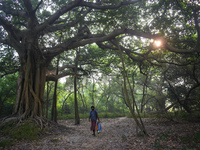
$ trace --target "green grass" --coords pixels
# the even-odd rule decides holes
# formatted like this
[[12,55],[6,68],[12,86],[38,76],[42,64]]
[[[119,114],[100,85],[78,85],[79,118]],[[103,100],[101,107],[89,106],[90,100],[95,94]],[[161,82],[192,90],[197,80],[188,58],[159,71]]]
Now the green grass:
[[21,123],[17,123],[17,124],[11,121],[4,124],[5,125],[0,126],[0,130],[1,134],[8,136],[13,139],[22,140],[24,139],[29,140],[33,140],[37,139],[39,135],[41,132],[41,130],[39,126],[34,123],[34,122],[30,120],[27,120]]
[[200,143],[200,131],[196,132],[190,135],[186,136],[184,136],[180,137],[181,141],[181,143],[185,144],[192,148],[197,148],[197,146],[198,148],[197,143]]
[[0,141],[0,148],[2,148],[4,150],[7,146],[11,146],[13,144],[13,140],[9,139],[4,139]]
[[0,134],[6,137],[6,139],[0,141],[0,147],[4,148],[3,149],[7,146],[9,146],[15,142],[13,141],[22,140],[30,140],[30,141],[38,139],[39,137],[44,131],[41,130],[39,126],[32,121],[30,120],[26,120],[21,123],[17,123],[13,121],[10,121],[0,126]]
[[[140,117],[143,118],[149,118],[151,116],[149,114],[145,113],[140,113]],[[129,112],[126,116],[126,117],[131,118],[132,118],[131,112],[130,114]],[[136,116],[139,117],[139,116],[136,112]]]
[[[110,118],[123,117],[123,115],[116,113],[98,113],[100,119],[101,118]],[[73,119],[75,119],[75,115],[73,114],[70,114],[66,115],[58,116],[58,120]],[[81,119],[88,118],[89,118],[89,113],[85,114],[79,114],[79,116]]]
[[123,115],[116,113],[99,113],[99,118],[112,118],[123,117]]

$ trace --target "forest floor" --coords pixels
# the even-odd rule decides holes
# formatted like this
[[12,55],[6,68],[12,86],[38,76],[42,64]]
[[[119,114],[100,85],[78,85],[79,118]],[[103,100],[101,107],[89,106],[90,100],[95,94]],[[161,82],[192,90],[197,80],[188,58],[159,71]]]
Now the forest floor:
[[33,141],[21,141],[15,142],[15,144],[11,146],[6,148],[15,150],[22,149],[30,150],[34,149],[45,150],[87,150],[91,149],[100,150],[126,150],[130,149],[141,150],[150,150],[155,149],[159,150],[178,149],[190,149],[194,150],[196,149],[200,149],[200,123],[181,123],[164,120],[147,119],[143,119],[144,124],[149,135],[148,137],[140,136],[136,136],[136,126],[134,120],[131,118],[122,117],[113,119],[109,118],[100,118],[102,129],[102,133],[93,136],[91,131],[89,130],[90,126],[90,122],[86,119],[82,119],[80,125],[74,125],[74,120],[59,120],[58,122],[59,126],[54,127],[51,132],[45,134],[45,136],[40,139]]

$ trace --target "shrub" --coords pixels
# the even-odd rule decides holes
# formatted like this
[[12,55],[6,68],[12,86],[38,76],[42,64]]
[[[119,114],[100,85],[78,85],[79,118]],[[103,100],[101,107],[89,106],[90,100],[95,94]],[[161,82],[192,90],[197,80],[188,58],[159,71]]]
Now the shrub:
[[16,123],[12,121],[10,121],[6,123],[0,127],[1,134],[6,135],[13,139],[22,140],[24,139],[29,140],[33,140],[37,139],[40,134],[41,134],[41,130],[39,126],[34,123],[34,122],[30,120],[26,120],[21,123]]

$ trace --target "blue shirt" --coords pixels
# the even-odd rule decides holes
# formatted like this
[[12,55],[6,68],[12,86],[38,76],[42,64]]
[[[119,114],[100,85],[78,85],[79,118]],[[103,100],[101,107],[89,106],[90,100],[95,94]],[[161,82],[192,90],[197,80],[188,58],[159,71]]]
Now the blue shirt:
[[89,115],[89,116],[91,119],[91,121],[96,121],[97,119],[97,114],[96,110],[92,111],[91,111]]

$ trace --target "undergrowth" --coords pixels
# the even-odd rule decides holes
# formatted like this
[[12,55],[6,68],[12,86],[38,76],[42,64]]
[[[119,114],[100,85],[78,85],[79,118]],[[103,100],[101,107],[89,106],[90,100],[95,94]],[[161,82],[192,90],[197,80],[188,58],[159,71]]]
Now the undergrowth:
[[14,141],[21,140],[30,140],[30,141],[38,139],[45,131],[40,129],[40,128],[34,121],[30,120],[27,120],[20,123],[18,123],[11,121],[7,122],[0,126],[0,134],[6,138],[0,141],[0,147],[4,148],[3,149],[7,146],[13,145]]
[[200,131],[196,132],[193,133],[193,134],[185,136],[180,136],[181,141],[182,143],[187,145],[188,147],[193,148],[197,148],[198,147],[197,143],[200,143]]
[[[100,119],[101,118],[112,118],[123,117],[123,115],[116,113],[98,113]],[[58,116],[58,120],[73,119],[75,119],[75,115],[73,114],[70,114],[66,115]],[[86,114],[79,114],[79,116],[81,119],[88,118],[89,118],[89,112]]]

